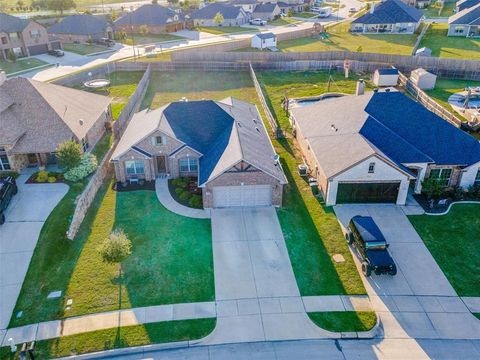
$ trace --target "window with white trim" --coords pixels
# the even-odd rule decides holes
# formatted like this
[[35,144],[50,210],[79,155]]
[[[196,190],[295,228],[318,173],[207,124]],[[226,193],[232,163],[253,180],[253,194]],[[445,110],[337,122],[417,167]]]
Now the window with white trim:
[[477,173],[474,180],[474,186],[480,186],[480,168],[479,170],[478,168]]
[[369,164],[368,173],[374,173],[375,171],[375,162],[372,162]]
[[140,174],[144,174],[144,162],[141,160],[128,160],[130,161],[125,161],[125,163],[126,173],[131,175]]
[[30,32],[30,36],[33,40],[34,39],[40,38],[41,34],[40,34],[39,30],[31,30]]
[[161,145],[165,145],[166,143],[166,138],[164,136],[158,135],[153,138],[153,141],[154,145],[158,145],[157,146]]
[[179,159],[179,166],[180,172],[194,172],[198,170],[198,159],[194,158],[183,158]]
[[432,169],[430,172],[429,178],[431,178],[435,180],[442,186],[448,186],[450,182],[451,176],[453,171],[450,169],[444,168],[446,169]]
[[6,154],[6,151],[4,147],[0,147],[0,170],[11,170],[11,166],[10,166],[8,158]]

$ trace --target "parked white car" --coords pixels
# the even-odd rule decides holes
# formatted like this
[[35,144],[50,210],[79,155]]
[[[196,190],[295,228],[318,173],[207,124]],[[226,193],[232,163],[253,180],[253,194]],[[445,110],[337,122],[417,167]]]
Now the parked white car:
[[256,25],[263,26],[267,24],[267,21],[263,20],[259,18],[254,19],[250,20],[250,24],[252,25]]
[[322,18],[326,18],[330,16],[332,14],[333,10],[333,8],[331,7],[322,7],[318,12],[318,17]]

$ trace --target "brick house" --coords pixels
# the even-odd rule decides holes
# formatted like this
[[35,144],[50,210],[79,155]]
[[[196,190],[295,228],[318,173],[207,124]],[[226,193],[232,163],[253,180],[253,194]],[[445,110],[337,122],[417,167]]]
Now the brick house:
[[105,132],[105,124],[111,120],[110,98],[70,88],[19,77],[5,80],[5,73],[0,73],[0,134],[0,172],[7,170],[21,171],[25,166],[36,166],[52,164],[56,162],[54,154],[59,144],[72,139],[82,144],[84,152],[92,149]]
[[13,51],[17,57],[26,57],[45,53],[53,48],[61,48],[61,43],[57,40],[50,39],[45,28],[35,21],[23,19],[0,12],[0,60],[4,59],[8,59],[8,51]]
[[291,120],[295,135],[312,175],[316,178],[327,205],[334,205],[340,203],[367,203],[371,202],[405,204],[408,192],[421,193],[422,181],[427,178],[434,178],[444,187],[459,187],[480,186],[480,143],[473,137],[442,119],[402,93],[395,91],[384,91],[322,100],[315,104],[291,109]]
[[48,29],[48,33],[54,35],[66,43],[78,42],[83,43],[96,40],[103,38],[113,39],[114,37],[113,29],[104,17],[85,14],[78,14],[74,15],[68,16],[61,21]]
[[150,181],[161,175],[167,175],[173,178],[184,176],[193,176],[198,178],[198,183],[203,195],[204,208],[239,206],[281,205],[283,185],[286,184],[286,179],[257,109],[254,105],[232,98],[228,98],[221,101],[204,100],[200,101],[183,101],[171,103],[155,110],[145,110],[134,115],[112,156],[117,181],[125,182],[132,178]]
[[174,32],[185,29],[185,19],[183,15],[180,11],[175,11],[159,5],[153,4],[148,4],[142,6],[135,10],[121,17],[114,22],[114,27],[115,31],[120,31],[128,33],[141,33],[141,29],[144,25],[148,27],[148,32],[152,34],[158,34]]
[[[193,12],[191,16],[195,26],[205,26],[209,27],[218,26],[237,26],[245,24],[250,20],[250,14],[245,11],[242,7],[224,3],[211,3],[200,9]],[[221,13],[224,19],[223,23],[217,24],[214,19],[217,13]]]

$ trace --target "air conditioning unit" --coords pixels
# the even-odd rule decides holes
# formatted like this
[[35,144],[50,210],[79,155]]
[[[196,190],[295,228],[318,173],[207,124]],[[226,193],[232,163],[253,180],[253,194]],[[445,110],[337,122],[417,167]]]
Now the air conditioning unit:
[[304,164],[300,164],[302,165],[298,165],[298,172],[300,176],[307,176],[308,172],[308,166]]

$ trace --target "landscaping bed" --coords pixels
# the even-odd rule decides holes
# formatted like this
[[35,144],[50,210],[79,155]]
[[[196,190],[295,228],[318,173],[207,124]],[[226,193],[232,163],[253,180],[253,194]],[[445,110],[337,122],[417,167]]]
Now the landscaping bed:
[[141,190],[148,191],[156,191],[155,185],[155,181],[148,181],[140,180],[140,181],[136,183],[124,182],[126,183],[118,182],[114,183],[112,188],[114,191],[121,192],[137,191]]
[[38,171],[33,174],[27,179],[26,183],[29,184],[52,183],[64,183],[66,182],[63,176],[63,173],[59,172]]
[[337,332],[356,332],[369,331],[376,325],[377,319],[375,312],[371,311],[361,311],[357,312],[353,311],[347,311],[343,312],[318,312],[308,313],[311,320],[318,326],[328,331]]
[[480,204],[454,204],[447,215],[424,215],[408,216],[410,221],[423,240],[428,249],[459,296],[480,296],[480,271],[480,254],[478,250],[480,242]]
[[193,208],[202,209],[203,207],[202,193],[202,189],[198,187],[198,179],[195,177],[182,177],[174,179],[168,179],[168,186],[170,193],[175,200],[179,203],[185,206]]
[[[200,339],[208,335],[215,327],[216,319],[197,319],[193,320],[186,320],[162,322],[108,329],[51,339],[38,341],[35,344],[35,354],[37,359],[50,359],[60,357],[64,357],[86,353],[138,346],[170,342],[174,342]],[[9,347],[2,347],[0,350],[0,358],[6,360],[12,360],[20,358],[20,349],[15,353],[11,353]]]

